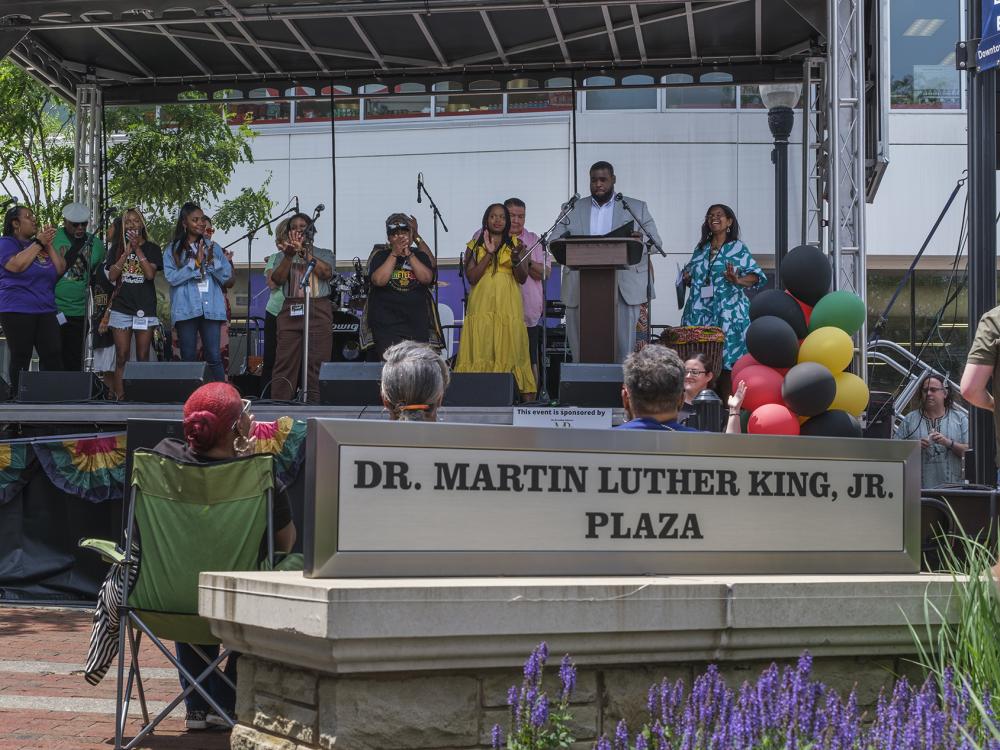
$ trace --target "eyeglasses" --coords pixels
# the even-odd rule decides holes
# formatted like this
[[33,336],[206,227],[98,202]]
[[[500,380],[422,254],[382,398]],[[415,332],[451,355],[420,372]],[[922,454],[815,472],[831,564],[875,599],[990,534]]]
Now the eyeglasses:
[[708,371],[704,370],[690,369],[686,369],[685,372],[686,375],[697,376],[707,374]]
[[242,409],[239,415],[233,425],[232,429],[236,431],[243,417],[249,415],[252,404],[250,400],[246,399],[242,399]]
[[390,236],[394,234],[401,233],[410,232],[410,227],[406,224],[392,224],[387,227],[387,231]]
[[931,393],[944,392],[945,390],[944,388],[934,387],[930,386],[923,389],[924,394]]

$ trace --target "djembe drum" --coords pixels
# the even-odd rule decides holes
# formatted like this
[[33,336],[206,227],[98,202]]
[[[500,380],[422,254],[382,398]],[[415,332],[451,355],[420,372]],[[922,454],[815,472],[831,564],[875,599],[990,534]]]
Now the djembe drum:
[[714,326],[680,326],[666,328],[658,338],[657,343],[661,344],[675,350],[682,361],[686,361],[698,353],[703,353],[708,358],[712,372],[718,377],[723,364],[723,352],[725,337],[722,329]]

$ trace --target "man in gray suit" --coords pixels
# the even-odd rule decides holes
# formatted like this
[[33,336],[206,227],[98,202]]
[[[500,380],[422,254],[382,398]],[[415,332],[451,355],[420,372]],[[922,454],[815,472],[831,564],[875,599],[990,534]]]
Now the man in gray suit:
[[[565,236],[593,236],[604,235],[634,220],[625,208],[621,200],[616,200],[614,167],[606,161],[598,161],[590,167],[590,197],[577,201],[573,209],[554,231],[552,240]],[[638,264],[616,272],[617,288],[617,320],[615,361],[621,364],[635,347],[636,329],[641,305],[647,301],[648,266],[649,262],[648,253],[644,252],[642,259]],[[561,299],[566,307],[567,334],[574,361],[580,362],[579,297],[579,272],[562,267]],[[641,228],[662,248],[659,234],[645,202],[629,197],[624,198],[641,223]]]

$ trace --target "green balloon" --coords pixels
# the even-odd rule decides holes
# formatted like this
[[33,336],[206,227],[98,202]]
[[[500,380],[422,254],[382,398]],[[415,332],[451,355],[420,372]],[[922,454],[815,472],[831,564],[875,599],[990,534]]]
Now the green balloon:
[[847,291],[839,290],[824,295],[813,308],[808,327],[811,332],[823,327],[832,326],[840,329],[851,335],[858,331],[865,319],[866,309],[862,300],[856,295]]

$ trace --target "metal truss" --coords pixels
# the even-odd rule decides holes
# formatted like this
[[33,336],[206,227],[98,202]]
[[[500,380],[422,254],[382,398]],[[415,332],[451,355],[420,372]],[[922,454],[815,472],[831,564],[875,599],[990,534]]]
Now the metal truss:
[[[829,246],[834,268],[834,288],[849,290],[866,300],[865,159],[865,126],[863,112],[865,97],[864,44],[864,0],[828,0],[827,123],[830,149],[828,166]],[[855,362],[856,374],[867,379],[867,325],[863,324],[856,337],[857,353]]]
[[826,103],[827,99],[825,69],[825,58],[809,58],[804,62],[803,73],[802,116],[802,208],[800,244],[812,244],[825,251],[828,245],[826,228],[828,221],[825,211],[826,205],[823,197],[828,194],[827,188],[829,145],[826,121],[827,117]]
[[87,206],[96,225],[100,223],[101,210],[102,150],[102,135],[103,109],[101,88],[93,84],[83,84],[76,87],[76,99],[74,184],[74,201],[82,203]]

